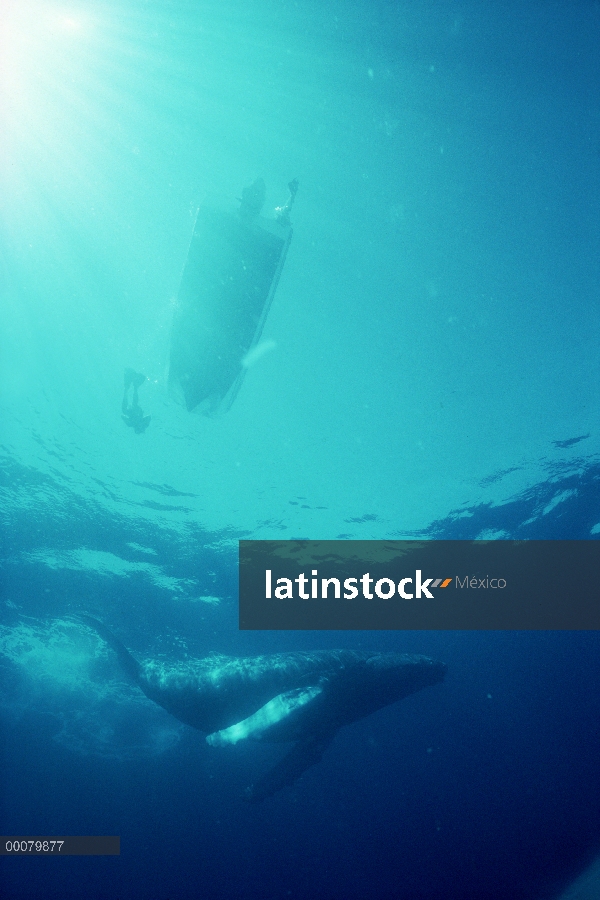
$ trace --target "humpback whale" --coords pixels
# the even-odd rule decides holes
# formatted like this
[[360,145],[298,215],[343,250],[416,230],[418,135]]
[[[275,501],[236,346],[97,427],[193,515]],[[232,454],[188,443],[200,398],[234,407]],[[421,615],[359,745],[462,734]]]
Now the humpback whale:
[[88,616],[78,616],[80,620],[93,629],[116,653],[123,671],[148,697],[182,722],[205,733],[207,742],[213,746],[227,746],[246,739],[277,742],[294,742],[291,750],[269,771],[246,789],[244,798],[251,802],[263,800],[293,782],[308,768],[317,763],[339,729],[419,690],[442,681],[447,668],[445,664],[420,655],[344,650],[283,653],[245,658],[216,655],[175,663],[153,660],[138,662],[116,636],[100,622]]

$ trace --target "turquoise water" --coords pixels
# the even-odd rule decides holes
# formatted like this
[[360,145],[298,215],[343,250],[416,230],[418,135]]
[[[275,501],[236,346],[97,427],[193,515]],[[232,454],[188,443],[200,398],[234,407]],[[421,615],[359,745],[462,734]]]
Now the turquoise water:
[[[519,817],[537,770],[568,781],[563,797],[540,807],[572,835],[568,807],[585,823],[556,871],[531,837],[512,900],[553,890],[584,862],[598,843],[596,749],[596,635],[240,635],[237,631],[237,539],[521,536],[590,539],[600,534],[598,492],[600,201],[600,5],[596,2],[275,2],[66,2],[5,0],[0,13],[0,427],[5,551],[2,576],[3,710],[12,735],[4,769],[31,778],[42,748],[76,798],[87,773],[127,800],[111,809],[88,784],[85,808],[57,800],[61,787],[39,799],[7,778],[4,832],[135,833],[137,859],[151,866],[161,855],[124,810],[139,803],[151,819],[161,807],[144,806],[149,781],[164,804],[174,778],[184,817],[192,780],[207,811],[201,834],[214,850],[211,896],[263,896],[259,886],[290,803],[298,804],[296,841],[320,859],[313,881],[295,857],[283,855],[269,877],[269,897],[290,896],[290,871],[310,896],[327,883],[327,897],[362,895],[435,898],[448,895],[433,875],[475,840],[482,884],[460,898],[495,898],[494,845]],[[333,768],[277,807],[273,822],[262,812],[263,845],[247,812],[239,813],[230,760],[213,762],[183,730],[123,683],[111,655],[67,618],[84,610],[107,620],[138,655],[273,652],[294,647],[365,646],[429,653],[450,663],[449,693],[409,707],[407,783],[390,782],[397,817],[383,840],[388,772],[398,725],[391,712],[379,731],[366,730],[355,758],[345,738],[343,785],[322,812],[344,861],[344,874],[307,839]],[[198,207],[211,193],[234,199],[259,176],[267,181],[266,215],[286,200],[288,181],[299,178],[292,245],[262,337],[266,351],[255,360],[230,411],[219,420],[188,413],[169,398],[167,387],[171,317]],[[139,436],[121,421],[124,368],[146,374],[139,401],[152,424]],[[439,720],[448,738],[434,780],[439,800],[431,820],[417,818],[430,781],[412,738],[440,747]],[[547,758],[541,747],[552,728],[531,710],[548,710],[536,667],[523,662],[523,646],[551,681],[570,741],[556,733]],[[499,829],[484,840],[490,771],[507,782]],[[369,820],[383,847],[380,866],[347,837]],[[195,896],[196,880],[185,886],[169,876],[156,882],[160,897]],[[527,760],[512,779],[500,756],[511,752],[517,730]],[[545,848],[566,847],[564,832],[547,834],[528,806]],[[228,840],[240,866],[225,887],[214,887],[230,863]],[[416,830],[408,832],[398,813],[407,790]],[[362,774],[373,748],[380,747],[369,793]],[[476,785],[453,753],[466,742]],[[11,874],[10,898],[36,896]],[[595,687],[582,698],[571,660]],[[148,884],[136,894],[133,868],[124,879],[131,896],[150,897]],[[460,767],[461,803],[450,787]],[[493,716],[485,698],[503,697]],[[569,775],[580,766],[588,788]],[[233,838],[221,821],[239,823]]]
[[[599,67],[592,40],[598,9],[582,3],[575,20],[559,5],[488,9],[398,6],[259,4],[112,4],[62,8],[11,3],[5,13],[8,55],[3,162],[3,436],[14,457],[44,469],[58,451],[74,491],[95,493],[93,474],[110,487],[119,506],[140,499],[131,482],[163,484],[198,495],[189,515],[213,526],[243,528],[269,538],[283,520],[291,535],[381,537],[422,526],[435,515],[481,496],[478,481],[501,468],[536,465],[554,440],[591,432],[598,414],[598,123],[593,94]],[[268,181],[267,208],[283,203],[289,178],[300,178],[293,244],[264,335],[277,346],[253,366],[231,414],[217,423],[188,415],[168,402],[165,386],[171,314],[197,207],[208,190],[235,196],[259,174]],[[126,364],[149,375],[140,403],[154,418],[143,438],[125,432],[118,414]],[[378,517],[361,528],[342,526],[345,519],[368,512]],[[300,496],[311,510],[288,506]]]

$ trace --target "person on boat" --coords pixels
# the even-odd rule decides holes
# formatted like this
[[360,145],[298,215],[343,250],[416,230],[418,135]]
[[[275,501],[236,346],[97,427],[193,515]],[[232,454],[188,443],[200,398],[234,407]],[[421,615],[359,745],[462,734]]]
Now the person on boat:
[[284,206],[275,208],[275,218],[282,226],[289,227],[290,225],[290,213],[298,190],[299,184],[298,179],[294,179],[293,181],[289,182],[288,187],[290,194],[287,202]]
[[[136,434],[140,434],[144,432],[148,426],[151,420],[151,416],[144,416],[143,411],[139,405],[138,390],[146,379],[145,375],[137,373],[132,368],[126,368],[124,378],[124,392],[122,404],[122,418],[128,427],[133,427]],[[133,386],[132,403],[130,407],[128,399],[129,388]]]

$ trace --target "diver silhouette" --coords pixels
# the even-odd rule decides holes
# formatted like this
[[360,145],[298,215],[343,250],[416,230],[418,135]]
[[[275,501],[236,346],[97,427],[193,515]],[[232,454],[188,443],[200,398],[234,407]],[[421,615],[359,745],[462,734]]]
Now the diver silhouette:
[[[139,387],[143,384],[146,379],[145,375],[137,373],[132,368],[126,368],[124,376],[124,392],[122,404],[122,418],[128,427],[133,427],[135,433],[140,434],[144,432],[150,423],[151,416],[144,416],[143,411],[139,405],[138,392]],[[128,399],[129,388],[133,385],[133,393],[131,406],[129,406]]]

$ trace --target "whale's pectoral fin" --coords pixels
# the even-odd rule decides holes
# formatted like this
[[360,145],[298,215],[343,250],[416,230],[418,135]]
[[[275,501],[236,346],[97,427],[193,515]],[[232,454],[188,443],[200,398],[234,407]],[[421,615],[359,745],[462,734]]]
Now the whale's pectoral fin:
[[205,740],[212,746],[223,746],[236,743],[241,740],[249,738],[259,740],[263,738],[280,723],[289,724],[297,714],[323,692],[323,687],[321,683],[304,688],[299,688],[282,693],[276,696],[251,716],[229,727],[208,735]]
[[243,799],[249,802],[258,802],[274,794],[284,787],[293,784],[307,769],[320,761],[325,750],[333,738],[335,731],[321,734],[310,735],[295,744],[288,754],[254,784],[245,789]]

